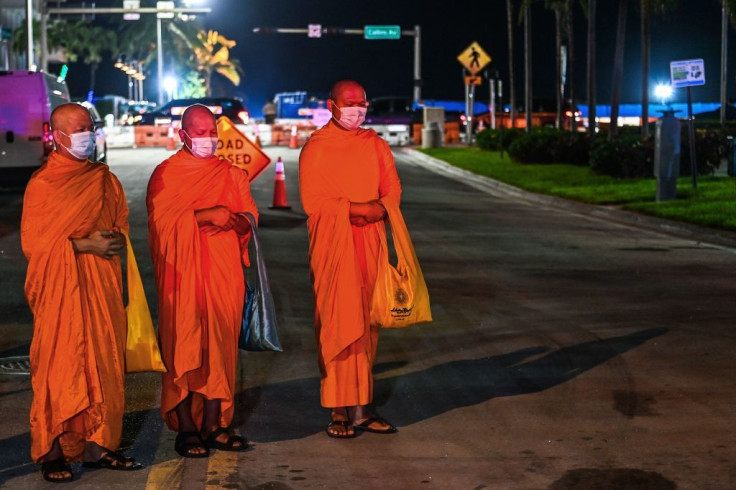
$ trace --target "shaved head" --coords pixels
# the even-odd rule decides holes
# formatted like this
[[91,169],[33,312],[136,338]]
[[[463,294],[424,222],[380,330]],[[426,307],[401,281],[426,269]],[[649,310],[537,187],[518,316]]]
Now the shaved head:
[[179,131],[180,140],[184,143],[184,151],[192,153],[193,144],[191,139],[208,138],[213,138],[217,139],[218,135],[217,124],[215,116],[208,107],[200,104],[195,104],[188,107],[182,115],[181,124]]
[[50,118],[51,126],[53,130],[60,130],[67,134],[70,134],[81,131],[77,127],[81,125],[86,127],[93,125],[89,111],[81,105],[76,103],[66,103],[55,108],[52,112]]
[[356,81],[348,79],[344,79],[334,83],[330,91],[330,99],[337,102],[339,98],[343,97],[348,93],[356,93],[356,95],[362,93],[363,100],[365,97],[365,91],[363,87]]
[[195,104],[188,107],[183,113],[181,121],[181,126],[187,133],[193,125],[202,124],[207,124],[211,122],[212,124],[216,125],[215,115],[211,112],[209,108],[201,104]]

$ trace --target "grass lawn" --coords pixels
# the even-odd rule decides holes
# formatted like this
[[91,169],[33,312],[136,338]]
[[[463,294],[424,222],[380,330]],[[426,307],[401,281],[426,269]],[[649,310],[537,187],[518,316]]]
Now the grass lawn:
[[502,158],[499,152],[481,150],[477,148],[465,148],[455,147],[420,150],[427,154],[456,166],[533,192],[561,197],[593,204],[618,205],[625,209],[714,228],[736,230],[736,178],[699,177],[697,189],[692,189],[690,177],[683,178],[678,181],[678,200],[659,203],[655,202],[656,179],[618,179],[594,174],[589,168],[562,164],[519,164],[512,162],[506,153]]

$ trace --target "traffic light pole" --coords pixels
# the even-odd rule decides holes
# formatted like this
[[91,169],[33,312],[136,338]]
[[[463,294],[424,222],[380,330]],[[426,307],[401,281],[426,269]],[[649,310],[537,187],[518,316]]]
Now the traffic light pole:
[[[421,77],[421,29],[419,25],[415,25],[413,30],[401,30],[401,36],[414,37],[414,68],[413,101],[416,105],[421,99],[422,78]],[[252,32],[260,34],[268,34],[272,33],[281,34],[309,34],[309,29],[303,28],[287,28],[255,27]],[[360,35],[365,35],[365,29],[349,28],[335,28],[328,27],[320,29],[320,35],[325,34]]]

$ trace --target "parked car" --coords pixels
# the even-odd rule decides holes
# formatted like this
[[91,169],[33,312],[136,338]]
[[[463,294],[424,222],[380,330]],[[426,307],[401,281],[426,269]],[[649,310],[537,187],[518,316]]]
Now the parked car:
[[194,104],[201,104],[206,106],[218,117],[222,115],[226,116],[237,124],[248,124],[249,120],[249,113],[240,98],[207,97],[203,98],[175,99],[151,111],[143,113],[140,118],[133,124],[140,125],[169,125],[173,123],[177,126],[182,114],[187,107]]
[[27,71],[0,71],[0,169],[24,169],[30,172],[44,163],[53,146],[50,123],[50,113],[59,105],[70,102],[69,92],[65,81],[46,73]]

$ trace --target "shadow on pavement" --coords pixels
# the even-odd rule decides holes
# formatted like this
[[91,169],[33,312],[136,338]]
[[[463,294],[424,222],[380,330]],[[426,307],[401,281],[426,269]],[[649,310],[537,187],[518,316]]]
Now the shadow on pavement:
[[[499,356],[448,362],[419,371],[384,378],[377,376],[374,396],[375,404],[386,418],[399,427],[411,425],[434,417],[454,409],[481,403],[497,397],[520,395],[542,391],[559,385],[651,339],[668,333],[667,327],[640,331],[624,336],[592,341],[561,348],[534,359],[528,359],[548,351],[547,347],[530,347]],[[319,403],[319,378],[306,378],[286,382],[251,388],[239,393],[237,401],[241,417],[235,424],[245,426],[249,439],[259,443],[304,438],[322,431],[326,425],[329,414]],[[376,373],[389,371],[397,366],[380,364],[375,369]]]
[[[548,352],[548,347],[536,346],[497,356],[447,362],[419,371],[387,377],[381,377],[405,366],[404,362],[376,364],[375,401],[382,414],[397,426],[404,427],[426,420],[452,410],[485,402],[494,398],[539,392],[559,385],[644,343],[668,332],[667,328],[644,330],[623,336],[586,342]],[[271,442],[304,438],[323,431],[328,419],[328,412],[319,405],[319,378],[306,378],[251,388],[236,394],[237,411],[234,425],[242,428],[252,442]],[[123,449],[134,445],[133,457],[147,465],[153,462],[163,425],[158,409],[125,413]],[[27,433],[0,440],[0,452],[3,456],[0,468],[0,486],[9,479],[37,471],[37,467],[29,462],[30,440]]]

